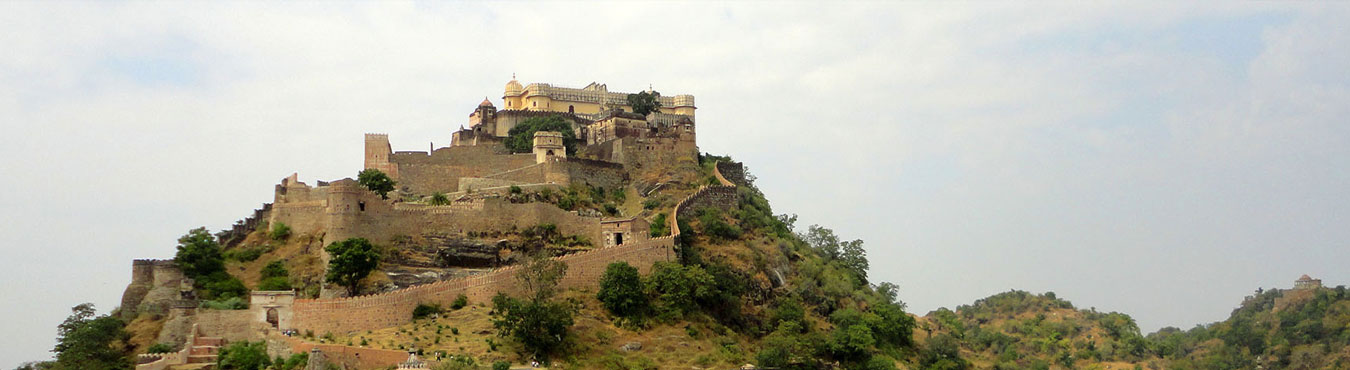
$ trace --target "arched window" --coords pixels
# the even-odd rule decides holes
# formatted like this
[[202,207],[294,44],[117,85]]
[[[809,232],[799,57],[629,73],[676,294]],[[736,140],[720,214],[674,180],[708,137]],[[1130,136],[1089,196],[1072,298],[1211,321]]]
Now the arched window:
[[570,105],[569,104],[569,108],[568,112],[571,113],[575,113],[574,108],[574,106]]

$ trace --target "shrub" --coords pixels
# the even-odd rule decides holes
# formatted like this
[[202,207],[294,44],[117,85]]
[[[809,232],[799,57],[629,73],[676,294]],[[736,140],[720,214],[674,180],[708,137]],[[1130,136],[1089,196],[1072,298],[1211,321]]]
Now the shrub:
[[423,304],[419,303],[412,312],[412,316],[414,320],[422,319],[441,312],[443,311],[441,306],[438,304]]
[[280,291],[291,290],[292,288],[287,277],[269,277],[261,280],[256,289],[263,291]]
[[212,300],[202,301],[200,305],[202,308],[222,310],[240,310],[248,308],[248,304],[241,297],[234,297],[222,300]]
[[272,226],[271,230],[268,235],[272,240],[280,241],[285,239],[289,237],[291,233],[291,228],[287,225],[281,222],[278,222]]
[[509,193],[512,194],[520,194],[524,191],[523,190],[522,188],[516,185],[511,185],[509,188]]
[[242,262],[250,262],[257,259],[266,252],[264,248],[240,248],[225,252],[224,255],[225,259],[230,260],[234,260]]
[[450,204],[450,200],[446,194],[439,192],[432,194],[428,203],[432,205],[446,205]]
[[742,230],[725,222],[721,211],[715,208],[703,208],[698,217],[702,228],[702,232],[707,235],[716,240],[734,240],[741,236]]
[[611,216],[616,216],[619,214],[619,210],[615,205],[611,204],[605,204],[604,207],[605,213]]
[[220,370],[261,370],[273,364],[266,352],[266,342],[245,342],[234,342],[221,349],[218,356],[217,365]]
[[660,213],[651,221],[649,228],[649,235],[652,237],[661,237],[670,235],[671,231],[670,226],[667,219],[667,215],[664,213]]
[[661,205],[662,202],[660,200],[652,198],[644,200],[642,204],[644,209],[651,210],[656,208]]
[[163,353],[174,352],[175,350],[174,346],[170,344],[160,342],[162,343],[156,343],[150,346],[146,349],[146,353]]
[[452,310],[457,310],[462,308],[466,306],[468,302],[467,296],[463,294],[459,294],[450,306]]
[[510,363],[505,361],[497,361],[493,363],[492,368],[494,370],[509,370],[510,368]]

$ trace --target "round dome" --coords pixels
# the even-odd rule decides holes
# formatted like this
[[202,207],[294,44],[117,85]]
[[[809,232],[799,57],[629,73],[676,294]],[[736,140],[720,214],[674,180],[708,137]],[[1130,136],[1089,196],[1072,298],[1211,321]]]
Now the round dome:
[[505,85],[505,96],[516,96],[520,95],[523,91],[523,86],[517,81],[514,78]]
[[494,107],[494,106],[490,101],[490,100],[486,98],[480,103],[479,107]]

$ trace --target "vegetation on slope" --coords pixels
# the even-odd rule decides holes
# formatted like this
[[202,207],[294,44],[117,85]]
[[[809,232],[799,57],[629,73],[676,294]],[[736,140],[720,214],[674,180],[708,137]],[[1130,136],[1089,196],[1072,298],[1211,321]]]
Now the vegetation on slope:
[[1227,320],[1213,324],[1197,326],[1187,331],[1169,327],[1149,335],[1155,353],[1165,359],[1164,367],[1176,369],[1212,369],[1245,368],[1284,369],[1350,368],[1350,297],[1344,285],[1334,288],[1257,290],[1255,294],[1246,298]]
[[566,153],[569,157],[575,155],[578,141],[576,134],[570,124],[559,115],[547,115],[549,116],[531,117],[523,120],[508,131],[508,137],[503,141],[506,148],[516,153],[530,153],[533,149],[533,138],[535,133],[539,131],[548,131],[559,132],[562,136]]

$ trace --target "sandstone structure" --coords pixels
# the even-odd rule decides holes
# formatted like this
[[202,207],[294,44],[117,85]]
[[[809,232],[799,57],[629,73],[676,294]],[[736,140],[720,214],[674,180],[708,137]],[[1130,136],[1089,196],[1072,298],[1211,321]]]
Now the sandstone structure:
[[[666,174],[675,166],[697,167],[693,95],[660,96],[661,109],[645,116],[632,113],[624,93],[612,93],[601,83],[574,90],[540,83],[523,86],[514,79],[506,85],[501,112],[486,98],[470,113],[468,127],[452,132],[451,146],[426,151],[394,151],[386,134],[365,134],[363,169],[377,169],[396,181],[395,190],[386,197],[370,191],[351,178],[305,184],[293,173],[273,188],[273,200],[217,237],[228,247],[240,243],[262,223],[288,225],[294,235],[310,235],[325,245],[357,236],[390,248],[416,248],[420,244],[454,248],[440,251],[439,261],[475,268],[475,272],[431,282],[407,278],[418,285],[381,293],[352,297],[337,297],[335,292],[302,297],[291,291],[253,291],[247,310],[215,310],[196,307],[191,283],[171,261],[136,260],[133,264],[133,278],[122,299],[123,314],[130,318],[146,312],[165,316],[160,342],[186,343],[186,352],[148,357],[137,368],[156,369],[176,363],[189,363],[193,354],[211,352],[199,344],[245,340],[267,340],[273,356],[311,351],[311,360],[360,368],[415,365],[406,352],[305,342],[291,333],[346,333],[390,327],[410,322],[412,309],[420,303],[448,304],[462,294],[472,303],[486,303],[499,292],[514,292],[516,268],[501,257],[500,243],[473,237],[507,235],[540,225],[553,225],[558,233],[590,241],[590,248],[554,257],[570,266],[560,284],[565,288],[593,288],[608,264],[624,260],[645,273],[655,262],[675,260],[675,240],[680,234],[677,218],[690,217],[699,207],[733,208],[738,204],[737,186],[747,185],[742,167],[735,163],[717,163],[712,168],[718,185],[698,187],[669,209],[671,236],[649,237],[649,221],[640,215],[603,216],[590,209],[570,211],[549,202],[519,200],[521,194],[573,191],[579,187],[604,194],[630,191],[644,197],[667,184]],[[534,133],[530,153],[511,153],[502,143],[513,127],[526,119],[554,115],[569,123],[579,143],[575,156],[569,154],[561,132],[541,131]],[[658,186],[635,186],[634,177],[655,178],[644,183]],[[327,261],[321,247],[310,252]]]

